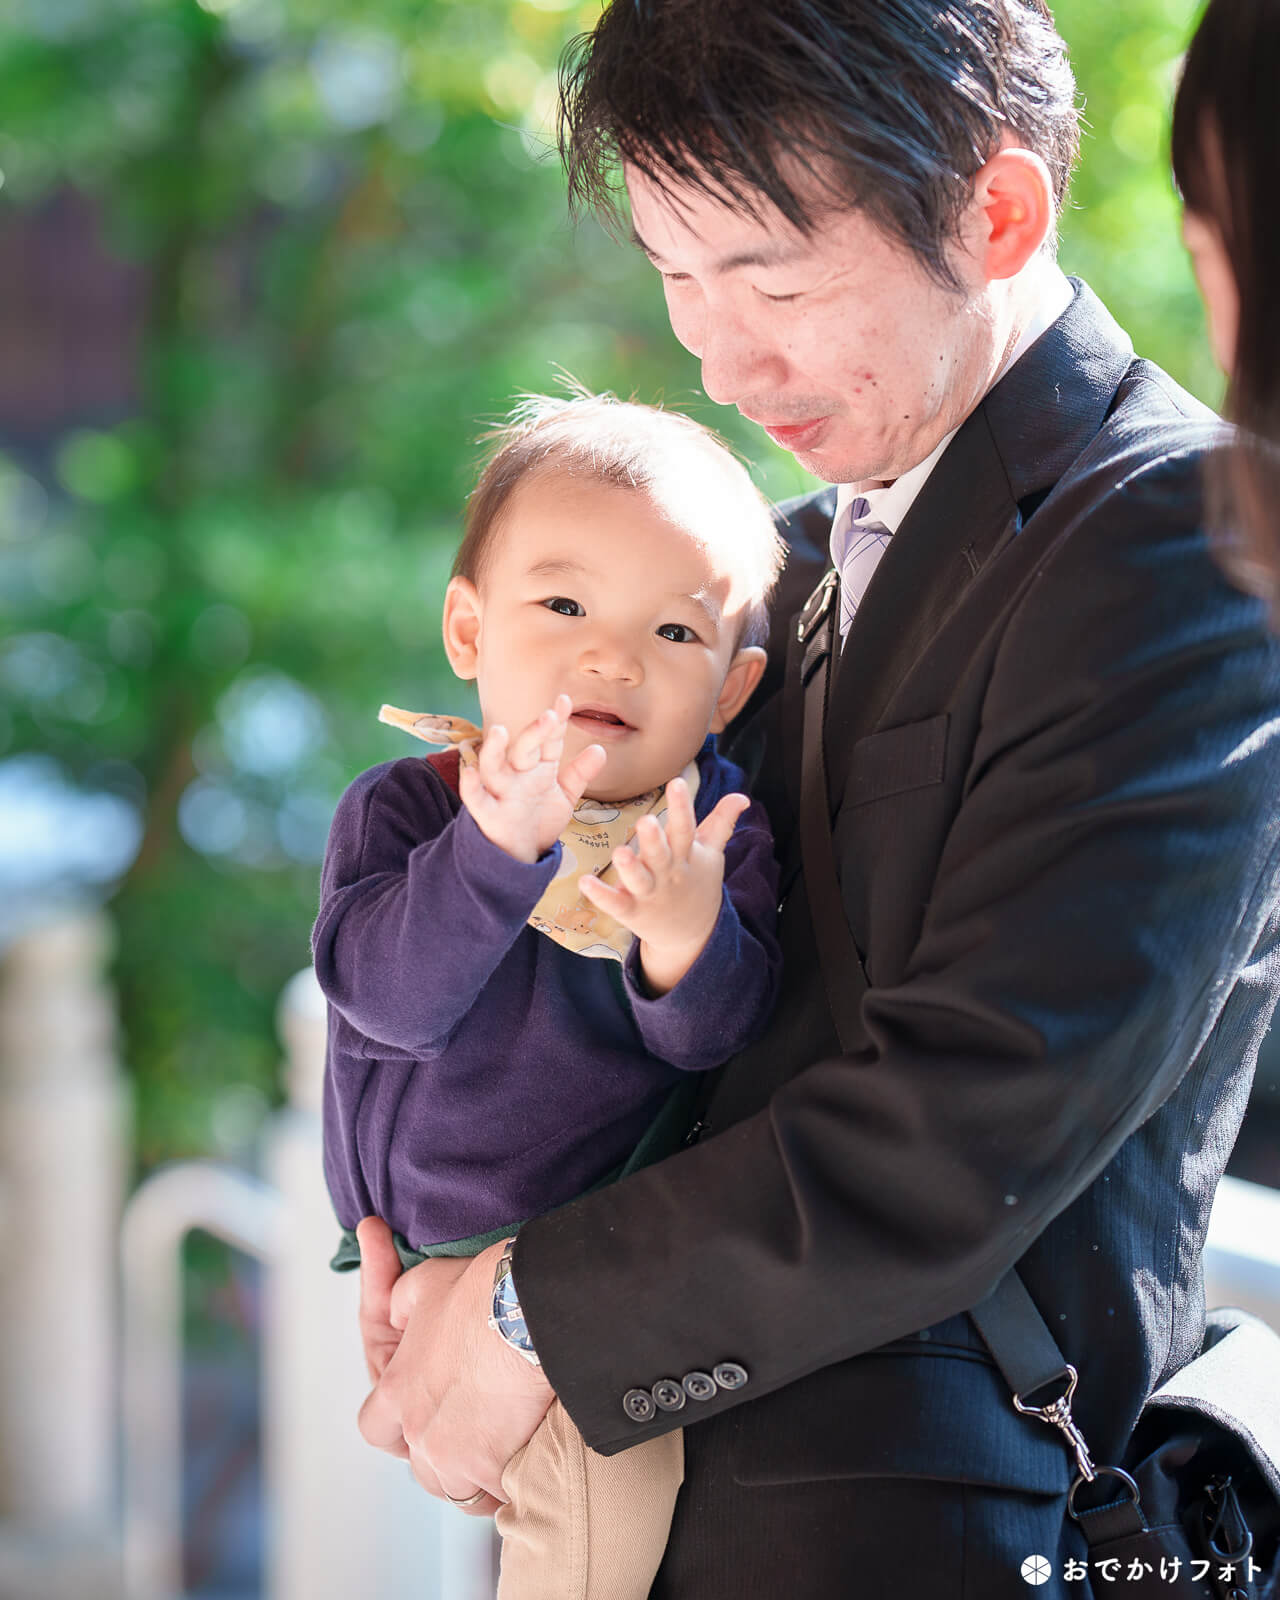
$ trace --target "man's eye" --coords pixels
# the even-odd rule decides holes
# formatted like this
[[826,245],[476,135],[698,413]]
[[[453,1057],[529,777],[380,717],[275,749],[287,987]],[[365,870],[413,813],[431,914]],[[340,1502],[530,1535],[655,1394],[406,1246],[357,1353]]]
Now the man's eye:
[[696,642],[697,636],[693,630],[684,624],[662,624],[656,631],[660,637],[679,643]]
[[541,603],[547,608],[560,615],[567,616],[585,616],[585,611],[579,602],[567,597],[551,597]]
[[758,288],[756,292],[759,297],[769,303],[782,304],[796,301],[802,297],[802,293],[778,294],[769,293]]

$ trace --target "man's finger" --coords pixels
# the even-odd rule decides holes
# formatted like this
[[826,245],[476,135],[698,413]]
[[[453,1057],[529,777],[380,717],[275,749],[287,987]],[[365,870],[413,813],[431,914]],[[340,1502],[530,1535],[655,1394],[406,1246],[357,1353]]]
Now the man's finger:
[[465,1272],[471,1258],[440,1256],[421,1262],[404,1272],[393,1287],[390,1305],[391,1326],[400,1329],[405,1327],[412,1313],[422,1307],[430,1312],[443,1301],[458,1278]]
[[454,1509],[468,1516],[475,1517],[487,1517],[492,1518],[505,1502],[486,1493],[481,1500],[473,1504],[463,1505],[455,1504]]
[[750,806],[750,798],[741,794],[731,794],[723,797],[698,827],[695,837],[699,843],[722,854],[725,849],[739,818]]
[[358,1417],[359,1431],[368,1444],[398,1457],[408,1460],[410,1453],[403,1434],[399,1409],[392,1398],[392,1390],[382,1382],[378,1382],[362,1404]]
[[371,1384],[378,1381],[399,1341],[399,1332],[391,1322],[391,1305],[394,1288],[402,1270],[389,1227],[381,1218],[365,1217],[357,1226],[356,1234],[361,1253],[361,1263],[359,1279],[360,1295],[358,1321],[366,1364]]
[[360,1277],[362,1314],[367,1306],[378,1311],[385,1310],[390,1298],[391,1290],[401,1271],[401,1265],[390,1228],[384,1219],[370,1214],[359,1221],[355,1230],[361,1256]]

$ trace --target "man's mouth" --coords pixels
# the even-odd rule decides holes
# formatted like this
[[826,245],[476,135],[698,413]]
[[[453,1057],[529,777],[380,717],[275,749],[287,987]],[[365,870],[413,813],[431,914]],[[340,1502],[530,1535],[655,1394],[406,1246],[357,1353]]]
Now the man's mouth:
[[777,423],[759,422],[764,430],[776,443],[793,452],[811,449],[816,445],[830,420],[829,415],[797,423]]

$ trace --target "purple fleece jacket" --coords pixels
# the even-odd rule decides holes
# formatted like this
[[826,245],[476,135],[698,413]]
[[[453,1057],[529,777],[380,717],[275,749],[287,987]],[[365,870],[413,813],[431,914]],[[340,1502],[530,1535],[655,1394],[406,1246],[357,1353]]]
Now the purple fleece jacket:
[[[369,1214],[379,1215],[416,1248],[478,1234],[540,1214],[581,1194],[624,1162],[682,1074],[715,1067],[762,1032],[775,1000],[780,960],[775,937],[777,875],[767,818],[754,803],[728,842],[722,910],[706,947],[684,979],[662,998],[644,996],[635,945],[625,964],[572,953],[527,925],[527,916],[559,867],[560,845],[530,866],[516,861],[488,840],[458,800],[454,758],[404,758],[365,771],[342,796],[331,828],[312,943],[317,976],[330,1004],[324,1102],[325,1173],[337,1215],[347,1229]],[[708,738],[697,758],[701,778],[694,810],[700,819],[744,780]]]

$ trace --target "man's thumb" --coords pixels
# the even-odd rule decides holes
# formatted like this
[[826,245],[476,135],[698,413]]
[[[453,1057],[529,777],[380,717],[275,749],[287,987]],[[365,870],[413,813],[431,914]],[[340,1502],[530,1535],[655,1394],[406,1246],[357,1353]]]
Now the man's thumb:
[[401,1272],[401,1265],[388,1224],[381,1218],[369,1216],[359,1222],[355,1231],[361,1254],[360,1283],[360,1312],[362,1317],[372,1317],[381,1322],[388,1322],[391,1291]]

